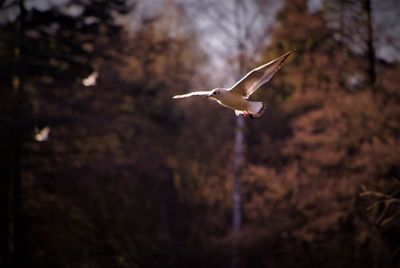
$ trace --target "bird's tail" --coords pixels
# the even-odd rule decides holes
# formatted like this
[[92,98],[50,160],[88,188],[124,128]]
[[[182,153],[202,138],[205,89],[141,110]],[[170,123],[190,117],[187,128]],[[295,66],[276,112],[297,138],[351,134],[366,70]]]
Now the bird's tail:
[[266,105],[262,102],[249,102],[249,109],[250,117],[254,117],[257,118],[261,116],[265,110],[266,109]]

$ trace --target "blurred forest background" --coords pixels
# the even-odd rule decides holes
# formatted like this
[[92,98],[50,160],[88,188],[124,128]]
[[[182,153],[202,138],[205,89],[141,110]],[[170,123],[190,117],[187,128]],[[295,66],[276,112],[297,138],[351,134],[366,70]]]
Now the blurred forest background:
[[[230,267],[400,267],[400,2],[395,0],[275,0],[223,1],[201,0],[0,0],[0,267]],[[227,86],[257,65],[271,60],[292,49],[297,49],[267,86],[257,92],[257,97],[267,103],[267,111],[259,120],[245,120],[244,163],[241,172],[241,227],[239,233],[232,233],[232,205],[235,114],[231,111],[203,99],[171,100],[174,94]],[[82,82],[93,72],[98,74],[97,82],[86,87]],[[239,256],[232,262],[233,251]]]

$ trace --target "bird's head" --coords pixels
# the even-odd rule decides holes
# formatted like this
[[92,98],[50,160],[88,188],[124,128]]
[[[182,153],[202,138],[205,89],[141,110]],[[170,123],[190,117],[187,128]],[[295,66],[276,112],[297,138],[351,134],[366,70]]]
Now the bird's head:
[[218,97],[222,96],[220,95],[224,93],[224,90],[221,88],[216,88],[210,91],[212,92],[207,96],[207,98],[218,99],[220,98]]

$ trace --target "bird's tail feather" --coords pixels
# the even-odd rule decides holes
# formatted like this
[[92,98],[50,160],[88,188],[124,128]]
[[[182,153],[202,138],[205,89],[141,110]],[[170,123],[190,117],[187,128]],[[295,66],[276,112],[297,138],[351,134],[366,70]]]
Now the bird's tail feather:
[[255,117],[257,118],[261,116],[265,110],[266,109],[266,105],[262,102],[249,102],[249,112],[251,117]]
[[266,105],[264,103],[260,102],[247,102],[249,103],[249,107],[248,110],[244,111],[240,110],[235,110],[235,114],[238,116],[243,114],[246,115],[247,115],[252,118],[257,118],[261,116],[265,110],[266,109]]

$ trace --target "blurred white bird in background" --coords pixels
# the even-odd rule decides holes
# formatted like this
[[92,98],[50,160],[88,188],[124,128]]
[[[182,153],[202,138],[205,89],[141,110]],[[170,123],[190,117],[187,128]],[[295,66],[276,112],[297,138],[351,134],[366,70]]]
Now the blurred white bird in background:
[[82,80],[82,84],[87,87],[91,86],[95,86],[97,82],[97,80],[99,73],[96,71],[95,71],[92,73],[87,77]]
[[266,107],[263,102],[248,101],[249,96],[255,92],[260,87],[269,81],[273,76],[282,66],[287,58],[293,51],[291,51],[272,61],[258,67],[248,73],[230,88],[218,88],[208,91],[198,91],[180,95],[175,95],[173,99],[185,98],[195,96],[205,96],[216,101],[220,104],[231,109],[235,110],[235,114],[238,115],[242,114],[246,117],[260,117],[263,113]]
[[35,140],[39,142],[43,142],[48,140],[50,131],[50,127],[47,126],[40,130],[36,127],[35,130]]

